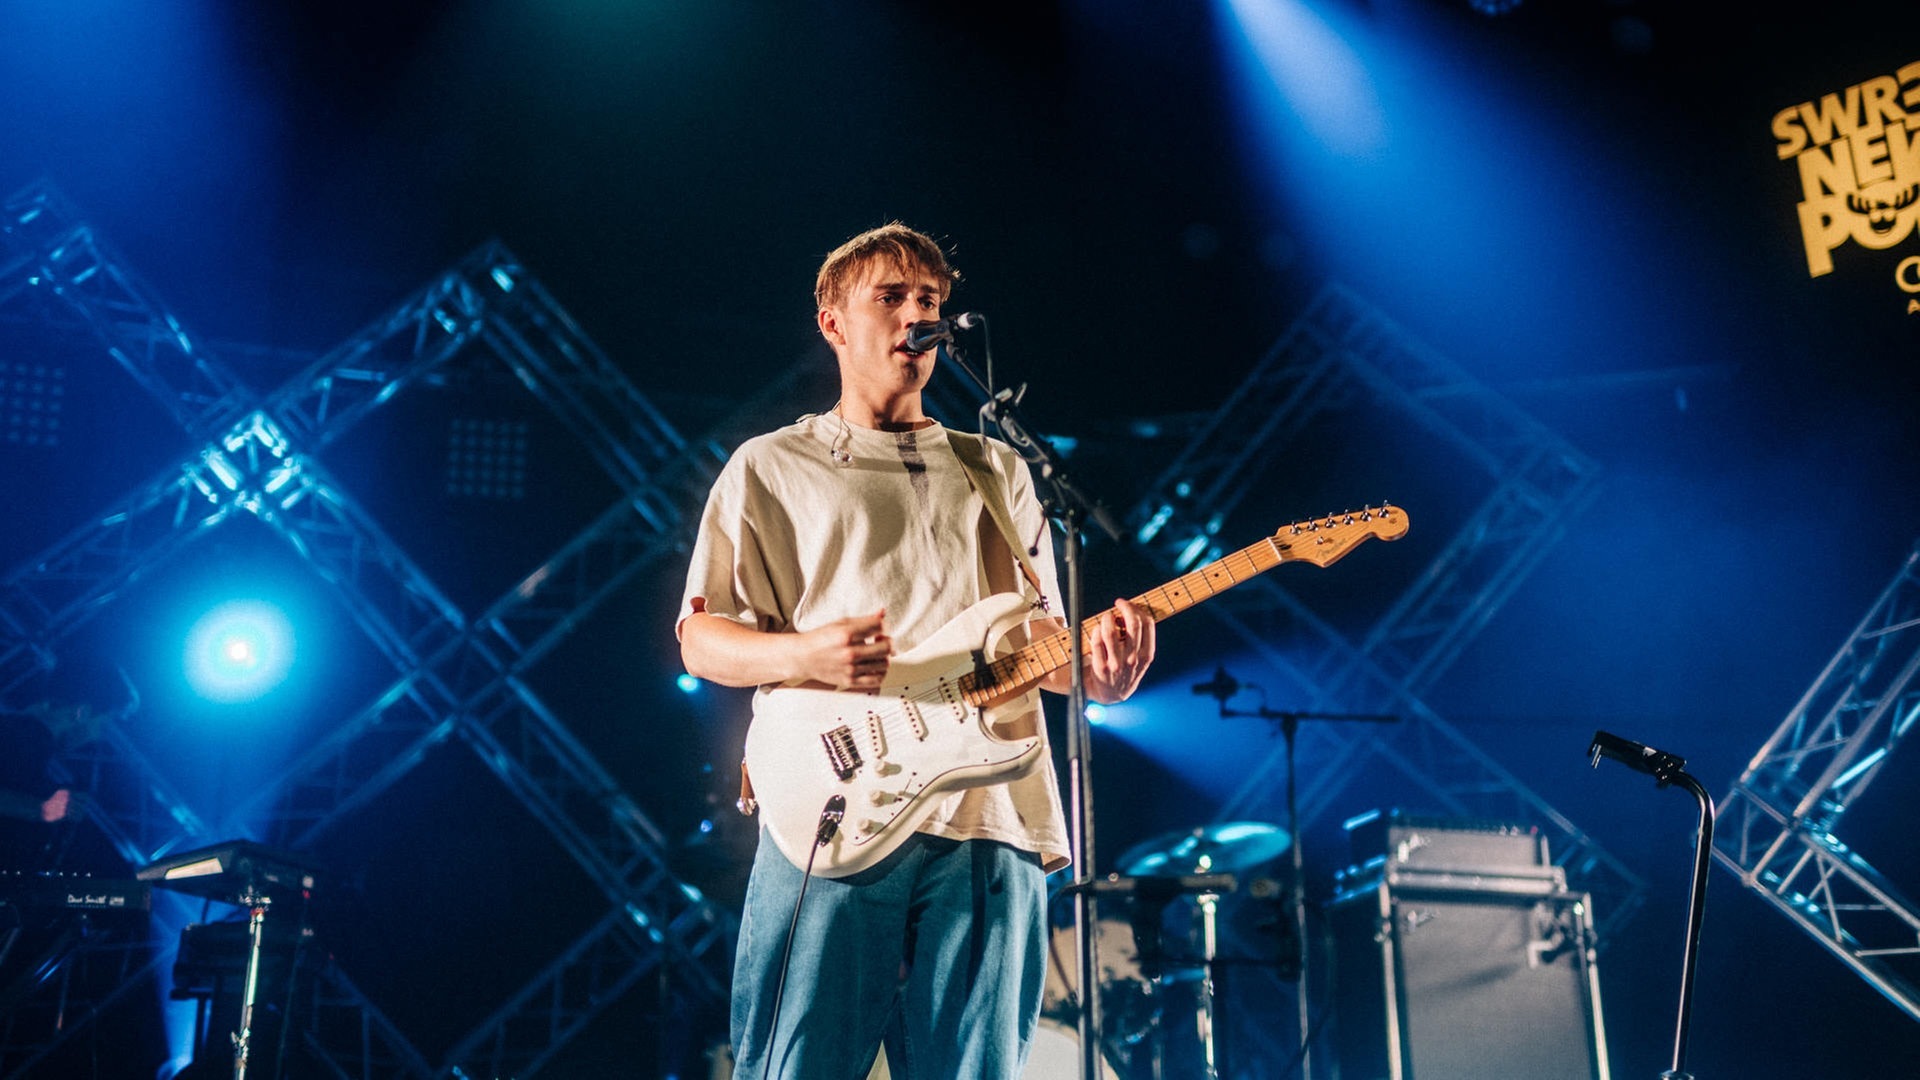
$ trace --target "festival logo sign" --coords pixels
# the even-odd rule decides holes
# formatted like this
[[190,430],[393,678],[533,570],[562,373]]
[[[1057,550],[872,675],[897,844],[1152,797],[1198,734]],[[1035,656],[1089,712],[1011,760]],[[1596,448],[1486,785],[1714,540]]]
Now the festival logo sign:
[[[1855,258],[1848,245],[1869,251],[1888,251],[1920,234],[1920,61],[1840,90],[1778,111],[1771,122],[1779,159],[1796,163],[1802,188],[1798,214],[1810,277],[1832,273],[1836,258]],[[1917,253],[1894,263],[1895,286],[1908,295],[1907,312],[1920,314],[1920,257]]]

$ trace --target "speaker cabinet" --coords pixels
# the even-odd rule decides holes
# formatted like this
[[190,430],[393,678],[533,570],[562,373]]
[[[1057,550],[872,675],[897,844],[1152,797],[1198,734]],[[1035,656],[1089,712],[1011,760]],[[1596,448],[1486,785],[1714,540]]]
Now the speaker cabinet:
[[1329,911],[1335,951],[1333,1040],[1339,1080],[1456,1080],[1487,1077],[1525,1077],[1529,1080],[1610,1080],[1587,894],[1565,892],[1557,880],[1502,882],[1504,889],[1461,888],[1458,874],[1445,877],[1446,888],[1422,884],[1415,875],[1400,874],[1346,889]]

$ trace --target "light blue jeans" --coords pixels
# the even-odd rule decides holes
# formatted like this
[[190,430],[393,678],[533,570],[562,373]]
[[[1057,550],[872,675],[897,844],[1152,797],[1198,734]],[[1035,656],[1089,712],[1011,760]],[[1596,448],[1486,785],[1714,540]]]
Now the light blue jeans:
[[1045,973],[1045,883],[1038,856],[992,841],[953,841],[916,833],[876,867],[840,879],[814,878],[808,886],[794,937],[778,1022],[769,1042],[769,1022],[794,903],[804,877],[763,833],[752,870],[739,934],[730,1017],[736,1080],[864,1080],[885,1036],[894,1080],[1012,1080],[1019,1076],[1038,1015]]

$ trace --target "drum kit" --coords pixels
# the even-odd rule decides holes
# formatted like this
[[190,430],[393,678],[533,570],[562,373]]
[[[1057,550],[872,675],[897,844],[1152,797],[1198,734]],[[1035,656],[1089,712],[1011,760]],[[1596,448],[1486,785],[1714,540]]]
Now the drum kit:
[[[1215,995],[1221,966],[1239,960],[1220,955],[1219,901],[1235,884],[1234,876],[1252,871],[1286,853],[1292,840],[1285,829],[1261,822],[1227,822],[1157,836],[1126,850],[1117,862],[1121,872],[1092,884],[1102,910],[1094,928],[1094,966],[1098,981],[1102,1072],[1105,1080],[1180,1080],[1218,1076],[1219,1046]],[[1078,1027],[1081,1002],[1074,926],[1069,923],[1052,930],[1041,1017],[1023,1080],[1078,1080],[1081,1065]]]

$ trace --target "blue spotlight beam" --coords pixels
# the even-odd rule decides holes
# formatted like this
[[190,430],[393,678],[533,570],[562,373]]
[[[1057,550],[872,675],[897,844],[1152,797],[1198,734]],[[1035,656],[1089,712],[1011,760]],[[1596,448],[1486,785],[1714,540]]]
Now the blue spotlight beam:
[[1920,1021],[1920,910],[1836,836],[1846,815],[1920,716],[1920,543],[1915,547],[1813,684],[1759,750],[1722,801],[1714,854],[1722,865],[1907,1014]]
[[283,612],[262,601],[227,601],[204,614],[187,632],[184,658],[187,680],[196,692],[213,702],[238,703],[256,701],[282,683],[292,666],[298,639]]

